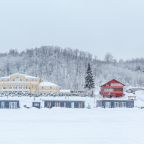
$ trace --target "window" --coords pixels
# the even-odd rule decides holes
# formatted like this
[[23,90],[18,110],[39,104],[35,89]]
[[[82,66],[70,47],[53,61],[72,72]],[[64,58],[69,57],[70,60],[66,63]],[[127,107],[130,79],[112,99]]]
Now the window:
[[15,80],[16,81],[20,81],[20,77],[16,77]]
[[5,108],[5,102],[1,102],[1,108]]
[[78,107],[81,108],[83,108],[83,104],[84,103],[80,102]]
[[34,102],[33,105],[35,107],[40,107],[40,103],[38,102]]
[[55,107],[60,107],[60,102],[55,102]]
[[48,102],[47,104],[48,108],[51,108],[51,102]]
[[15,102],[9,102],[9,107],[10,109],[17,108],[17,103]]
[[122,84],[118,83],[111,83],[111,86],[122,86]]
[[126,102],[121,102],[121,106],[120,104],[121,107],[126,107]]
[[119,105],[120,107],[119,102],[114,102],[114,107],[119,107]]
[[104,92],[112,92],[114,90],[112,89],[104,89]]
[[111,108],[111,102],[105,102],[105,107],[107,108]]
[[124,90],[121,88],[115,88],[114,91],[118,91],[122,92]]

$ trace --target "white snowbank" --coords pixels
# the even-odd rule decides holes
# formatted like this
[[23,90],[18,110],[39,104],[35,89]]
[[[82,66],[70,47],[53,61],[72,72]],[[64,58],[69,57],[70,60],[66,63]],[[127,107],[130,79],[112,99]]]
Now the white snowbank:
[[143,144],[144,140],[143,132],[144,128],[144,110],[138,109],[61,109],[57,108],[51,109],[38,109],[33,108],[33,109],[8,110],[0,110],[0,144]]

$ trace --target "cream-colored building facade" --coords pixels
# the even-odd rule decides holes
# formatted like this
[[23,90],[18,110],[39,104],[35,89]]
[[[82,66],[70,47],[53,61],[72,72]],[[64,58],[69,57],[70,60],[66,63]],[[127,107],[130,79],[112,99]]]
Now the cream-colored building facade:
[[24,74],[19,73],[15,73],[9,76],[4,77],[0,77],[0,92],[20,92],[37,93],[59,93],[60,91],[60,87],[57,85],[53,83],[47,82],[45,82],[38,77],[31,76]]

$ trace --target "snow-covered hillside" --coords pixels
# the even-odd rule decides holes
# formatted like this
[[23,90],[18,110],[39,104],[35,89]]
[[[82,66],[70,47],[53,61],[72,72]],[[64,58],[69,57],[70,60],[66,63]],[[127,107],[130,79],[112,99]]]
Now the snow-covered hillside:
[[4,54],[0,53],[0,76],[7,76],[13,73],[19,72],[34,76],[37,76],[44,80],[52,82],[57,84],[64,89],[69,89],[73,90],[77,89],[80,90],[84,88],[86,70],[89,62],[91,65],[92,69],[95,80],[96,86],[99,86],[105,82],[112,79],[116,79],[122,82],[126,85],[140,86],[144,86],[144,59],[138,59],[127,61],[122,60],[118,62],[112,57],[111,59],[99,60],[96,58],[94,58],[92,54],[78,50],[68,49],[63,49],[59,47],[47,46],[33,49],[29,49],[21,52],[17,52],[16,50],[11,50],[7,53]]

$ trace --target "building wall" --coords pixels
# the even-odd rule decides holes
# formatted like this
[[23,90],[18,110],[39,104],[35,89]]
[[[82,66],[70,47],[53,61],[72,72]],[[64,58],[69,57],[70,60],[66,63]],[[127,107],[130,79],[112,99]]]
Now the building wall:
[[39,86],[42,81],[40,78],[36,77],[34,77],[18,73],[5,77],[1,77],[0,80],[0,92],[20,92],[37,93],[56,93],[60,91],[60,88],[58,87],[53,87],[47,86],[39,87]]
[[97,107],[108,108],[133,108],[134,106],[134,101],[132,100],[98,100],[96,104]]
[[39,87],[39,93],[49,93],[47,92],[52,93],[60,93],[60,88],[58,87],[44,86],[43,87]]
[[19,102],[20,101],[14,100],[0,100],[0,109],[16,109],[20,107]]
[[50,100],[48,101],[44,101],[44,107],[50,108],[54,107],[58,107],[73,108],[84,108],[85,106],[85,102],[83,101],[58,101],[54,100],[56,101]]
[[123,91],[124,85],[121,83],[115,80],[112,80],[102,86],[101,87],[100,94],[104,96],[109,96],[120,97],[124,95]]

